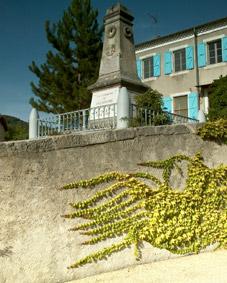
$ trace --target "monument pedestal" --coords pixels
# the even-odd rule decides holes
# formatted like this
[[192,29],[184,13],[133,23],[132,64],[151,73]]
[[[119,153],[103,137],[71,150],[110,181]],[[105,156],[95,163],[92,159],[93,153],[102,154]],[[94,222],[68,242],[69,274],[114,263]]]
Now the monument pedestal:
[[114,128],[116,127],[117,119],[117,105],[120,89],[120,87],[109,87],[111,88],[97,90],[93,92],[93,94],[90,109],[91,107],[89,120],[90,124],[90,127],[95,128],[99,128],[101,122],[102,128],[111,127],[109,128]]
[[[142,83],[137,74],[135,50],[132,26],[134,17],[131,14],[128,9],[120,4],[118,4],[107,10],[104,20],[105,29],[104,38],[104,42],[100,66],[99,75],[97,82],[89,87],[92,92],[91,108],[98,109],[95,112],[93,119],[103,119],[109,106],[113,109],[117,104],[121,88],[126,87],[128,91],[127,94],[130,103],[132,103],[134,95],[144,93],[148,88],[148,86]],[[101,118],[98,108],[103,107]],[[112,110],[111,115],[117,115]]]
[[105,105],[107,105],[116,104],[118,100],[118,96],[120,91],[120,86],[114,86],[104,89],[94,90],[93,92],[91,104],[91,108],[98,107]]

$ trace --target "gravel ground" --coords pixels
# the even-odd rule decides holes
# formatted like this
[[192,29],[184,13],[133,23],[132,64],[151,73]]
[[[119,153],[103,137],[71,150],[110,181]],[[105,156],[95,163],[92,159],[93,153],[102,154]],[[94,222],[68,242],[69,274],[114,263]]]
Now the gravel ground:
[[72,283],[135,283],[227,283],[227,250],[219,250],[217,251],[198,254],[164,261],[156,262],[150,264],[140,265],[116,271],[108,273],[105,273],[82,279],[69,282]]

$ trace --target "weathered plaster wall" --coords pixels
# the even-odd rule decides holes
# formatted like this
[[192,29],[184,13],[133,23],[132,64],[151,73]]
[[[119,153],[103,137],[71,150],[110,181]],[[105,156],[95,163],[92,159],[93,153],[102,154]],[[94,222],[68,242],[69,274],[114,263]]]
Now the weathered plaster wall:
[[[74,232],[66,231],[76,223],[62,218],[59,216],[69,211],[68,203],[73,200],[79,200],[93,194],[94,190],[82,189],[64,192],[60,192],[55,189],[66,183],[83,178],[89,178],[104,172],[117,170],[126,171],[134,171],[139,169],[137,163],[146,160],[154,160],[163,159],[177,153],[183,153],[191,155],[198,151],[202,152],[206,162],[210,166],[215,166],[220,163],[226,163],[227,157],[227,146],[221,146],[211,142],[204,142],[194,134],[196,127],[188,126],[169,126],[165,127],[152,127],[81,134],[74,134],[66,136],[58,136],[35,141],[27,141],[0,143],[0,279],[1,283],[63,282],[121,268],[132,265],[138,264],[133,257],[133,250],[129,249],[110,257],[108,261],[103,261],[95,264],[91,264],[76,270],[67,270],[67,266],[76,260],[104,246],[102,245],[81,247],[82,236]],[[145,245],[143,252],[143,258],[140,263],[150,262],[171,257],[169,253]],[[109,245],[111,240],[105,244]]]

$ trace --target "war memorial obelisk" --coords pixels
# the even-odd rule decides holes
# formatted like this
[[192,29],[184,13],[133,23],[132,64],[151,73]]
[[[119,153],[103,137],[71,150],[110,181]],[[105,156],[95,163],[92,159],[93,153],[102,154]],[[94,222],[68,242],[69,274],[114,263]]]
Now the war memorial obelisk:
[[105,31],[104,34],[104,42],[100,66],[98,79],[95,84],[91,85],[89,88],[92,92],[91,108],[98,107],[105,105],[117,103],[120,91],[124,87],[126,87],[128,92],[129,98],[132,102],[134,96],[137,94],[143,93],[149,88],[144,84],[142,83],[137,74],[133,30],[133,22],[134,18],[128,9],[120,4],[116,4],[116,5],[107,10],[104,20]]

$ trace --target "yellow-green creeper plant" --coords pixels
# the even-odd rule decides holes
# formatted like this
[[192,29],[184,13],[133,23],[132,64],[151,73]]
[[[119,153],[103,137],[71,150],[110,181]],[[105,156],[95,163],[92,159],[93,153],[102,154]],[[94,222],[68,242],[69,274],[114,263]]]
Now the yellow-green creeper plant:
[[[176,155],[166,160],[145,162],[139,165],[163,169],[163,179],[161,180],[149,173],[140,172],[127,174],[115,172],[107,173],[92,179],[80,181],[63,186],[60,190],[93,187],[100,184],[111,182],[111,184],[97,192],[90,198],[84,201],[70,203],[73,211],[62,216],[69,219],[82,218],[86,221],[73,227],[72,231],[79,230],[82,234],[89,235],[90,239],[81,244],[86,245],[93,245],[112,237],[121,236],[120,241],[87,256],[73,263],[69,268],[76,268],[95,261],[104,259],[112,254],[128,247],[134,246],[137,259],[141,257],[140,245],[143,240],[155,247],[179,254],[196,253],[210,245],[215,244],[219,247],[227,248],[227,166],[221,165],[216,168],[210,168],[205,165],[199,153],[192,158],[184,155]],[[182,161],[187,162],[187,176],[185,188],[181,190],[174,189],[170,185],[171,173],[173,169],[181,170],[179,165]]]
[[209,140],[214,141],[221,144],[222,143],[227,144],[227,119],[218,119],[220,120],[206,122],[202,127],[198,129],[197,133],[201,138],[205,140]]

